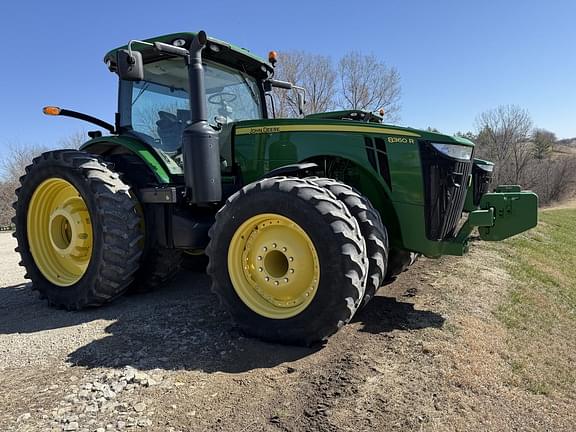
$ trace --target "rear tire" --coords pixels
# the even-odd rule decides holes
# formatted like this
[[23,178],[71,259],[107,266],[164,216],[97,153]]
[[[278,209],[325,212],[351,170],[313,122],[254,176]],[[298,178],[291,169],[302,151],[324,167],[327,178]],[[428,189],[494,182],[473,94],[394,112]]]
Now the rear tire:
[[149,250],[145,250],[141,261],[140,268],[136,274],[134,282],[130,285],[129,289],[130,293],[144,293],[153,291],[168,283],[179,273],[183,258],[182,251],[177,249],[168,249],[154,245]]
[[334,196],[345,204],[352,215],[358,222],[361,233],[365,240],[369,266],[366,287],[360,308],[364,307],[374,296],[379,289],[383,284],[387,269],[389,248],[387,231],[382,222],[379,214],[367,198],[362,195],[352,187],[333,179],[317,177],[310,177],[305,179],[330,191]]
[[229,198],[216,216],[216,220],[210,231],[211,240],[206,251],[209,258],[208,273],[212,279],[212,290],[216,293],[241,329],[247,334],[268,341],[300,345],[310,345],[328,338],[352,318],[364,293],[367,264],[364,241],[357,223],[344,204],[325,189],[298,178],[274,177],[249,184]]
[[32,287],[53,306],[74,310],[90,306],[98,306],[110,301],[124,293],[138,269],[141,252],[138,243],[142,237],[138,227],[139,219],[127,185],[99,158],[85,152],[73,150],[61,150],[43,153],[26,168],[26,174],[20,178],[21,187],[16,190],[15,215],[17,247],[22,259],[20,264],[26,268],[28,278],[32,279]]

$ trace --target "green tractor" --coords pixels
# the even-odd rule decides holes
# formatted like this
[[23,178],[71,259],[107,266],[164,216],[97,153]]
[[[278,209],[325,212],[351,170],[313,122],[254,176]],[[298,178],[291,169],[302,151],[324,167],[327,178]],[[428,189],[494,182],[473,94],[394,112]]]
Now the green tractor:
[[367,304],[379,288],[409,266],[416,256],[464,255],[474,228],[484,240],[502,240],[537,225],[537,195],[509,185],[488,193],[485,172],[473,164],[474,144],[468,139],[384,124],[379,116],[359,110],[317,113],[296,119],[275,119],[273,88],[295,92],[302,108],[304,91],[290,83],[274,79],[274,54],[267,62],[244,49],[199,33],[179,33],[131,43],[106,54],[105,63],[119,78],[118,107],[114,125],[88,115],[55,107],[45,107],[45,114],[69,116],[94,123],[110,132],[109,136],[95,130],[79,150],[52,150],[35,158],[22,177],[15,204],[17,248],[33,288],[53,306],[73,310],[102,305],[127,292],[157,288],[177,272],[184,252],[208,256],[212,289],[238,325],[248,335],[275,342],[308,345],[324,340],[352,319],[357,310]]

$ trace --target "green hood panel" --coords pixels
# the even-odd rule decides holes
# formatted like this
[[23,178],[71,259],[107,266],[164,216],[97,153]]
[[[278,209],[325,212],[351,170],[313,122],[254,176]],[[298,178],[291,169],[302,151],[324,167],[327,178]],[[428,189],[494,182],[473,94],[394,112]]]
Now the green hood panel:
[[[335,113],[320,113],[318,114],[310,115],[302,119],[274,119],[241,121],[236,124],[236,135],[270,134],[288,132],[334,132],[395,135],[430,141],[470,146],[474,146],[473,142],[465,138],[394,125],[384,124],[373,122],[367,122],[347,120],[338,120],[325,116],[331,116]],[[338,116],[349,112],[347,111],[339,111]]]

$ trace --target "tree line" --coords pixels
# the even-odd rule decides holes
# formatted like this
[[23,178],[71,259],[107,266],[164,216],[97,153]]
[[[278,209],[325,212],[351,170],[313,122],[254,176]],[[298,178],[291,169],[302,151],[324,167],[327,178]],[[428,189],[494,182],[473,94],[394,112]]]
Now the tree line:
[[[275,70],[275,78],[291,82],[306,89],[306,98],[305,113],[309,114],[340,109],[355,109],[373,112],[382,110],[386,121],[390,122],[399,121],[401,91],[400,76],[396,68],[389,66],[373,55],[366,55],[356,51],[349,52],[335,63],[331,57],[299,51],[280,52]],[[275,95],[276,117],[299,117],[298,102],[295,93],[288,91],[276,91]]]
[[478,115],[475,122],[475,132],[457,133],[476,142],[475,157],[486,159],[496,163],[493,185],[506,184],[518,184],[537,193],[541,204],[547,204],[564,199],[573,194],[576,184],[576,148],[566,146],[559,142],[553,132],[535,126],[528,111],[517,105],[502,105]]

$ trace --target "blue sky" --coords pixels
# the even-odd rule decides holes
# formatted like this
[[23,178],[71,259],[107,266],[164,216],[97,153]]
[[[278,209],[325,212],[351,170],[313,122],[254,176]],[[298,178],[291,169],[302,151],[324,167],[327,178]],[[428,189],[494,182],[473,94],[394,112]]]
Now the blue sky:
[[399,70],[402,81],[401,124],[424,128],[430,125],[448,133],[473,130],[476,114],[502,104],[517,104],[529,110],[536,125],[554,131],[561,138],[576,136],[576,0],[541,1],[390,0],[378,2],[293,0],[289,2],[191,1],[138,2],[118,1],[81,2],[83,1],[3,2],[0,6],[0,35],[4,57],[0,71],[2,95],[0,146],[12,142],[56,145],[60,139],[81,129],[90,130],[91,126],[73,119],[45,117],[40,107],[51,104],[88,113],[112,122],[116,106],[116,77],[107,70],[101,59],[105,52],[134,38],[145,38],[172,32],[206,30],[208,34],[244,47],[264,57],[269,50],[301,49],[337,58],[351,49],[371,53]]

